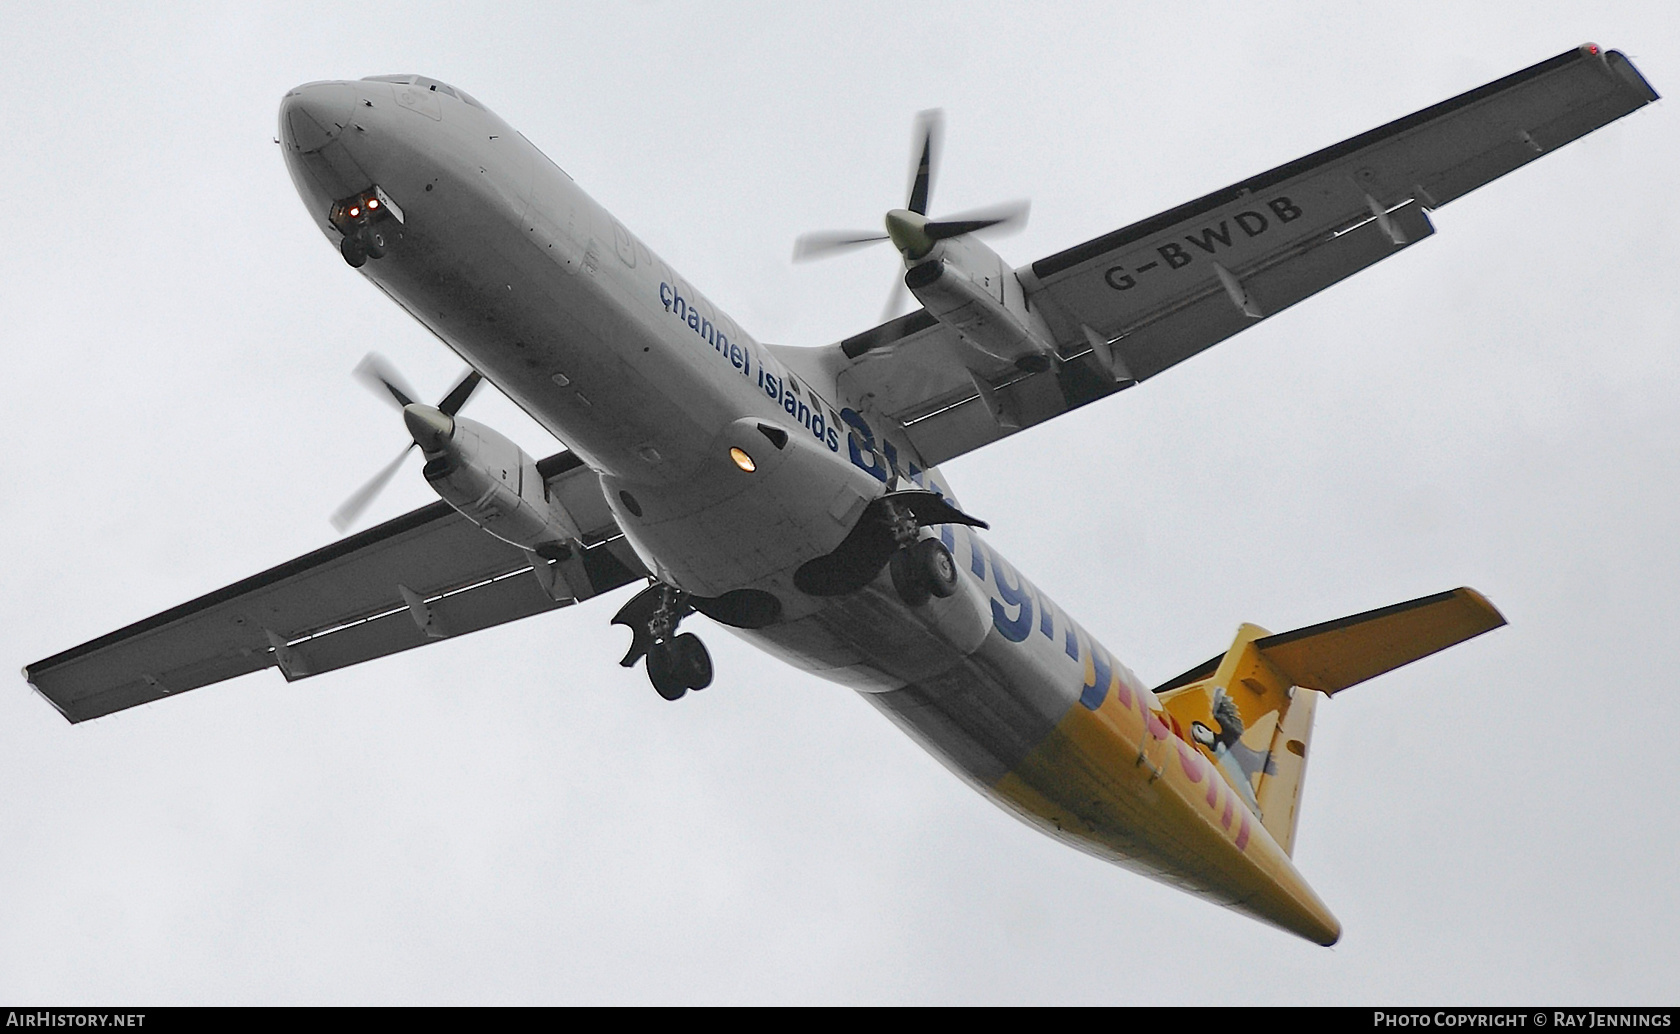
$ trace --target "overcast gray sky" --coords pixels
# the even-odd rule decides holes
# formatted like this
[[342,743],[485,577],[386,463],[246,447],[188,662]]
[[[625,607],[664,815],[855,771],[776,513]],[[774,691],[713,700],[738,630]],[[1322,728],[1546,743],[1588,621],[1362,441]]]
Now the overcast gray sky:
[[[850,692],[792,670],[711,628],[716,687],[671,706],[618,661],[625,637],[604,600],[292,685],[269,671],[72,729],[17,677],[0,696],[0,1000],[52,1003],[367,1002],[1421,1002],[1672,1003],[1680,996],[1676,696],[1680,395],[1680,132],[1666,100],[1435,213],[1436,237],[1138,388],[947,465],[949,480],[1000,549],[1152,684],[1222,650],[1241,620],[1282,630],[1468,583],[1488,594],[1511,626],[1358,688],[1321,708],[1295,860],[1347,929],[1327,951],[1074,852],[1021,825],[962,785]],[[817,346],[873,324],[896,269],[887,249],[792,268],[787,255],[800,231],[868,225],[902,201],[914,111],[943,105],[948,124],[936,211],[1031,196],[1032,225],[998,250],[1025,263],[1592,40],[1626,51],[1660,92],[1680,92],[1680,12],[1662,0],[1645,4],[835,5],[812,17],[785,5],[228,5],[112,13],[105,5],[1,8],[0,317],[8,363],[0,668],[7,671],[329,542],[327,514],[405,441],[403,428],[348,373],[377,347],[426,392],[442,392],[460,363],[339,259],[305,214],[272,141],[280,95],[305,80],[417,70],[467,89],[523,132],[759,339]],[[557,446],[501,397],[482,391],[472,412],[541,455]],[[368,516],[380,520],[433,499],[414,465]]]

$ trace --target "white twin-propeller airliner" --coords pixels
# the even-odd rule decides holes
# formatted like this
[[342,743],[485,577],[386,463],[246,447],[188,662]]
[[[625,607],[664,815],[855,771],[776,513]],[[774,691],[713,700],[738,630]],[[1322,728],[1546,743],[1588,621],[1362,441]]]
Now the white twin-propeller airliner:
[[[372,356],[359,370],[396,404],[440,501],[25,668],[27,681],[74,723],[268,667],[292,681],[589,599],[633,583],[643,587],[617,610],[654,688],[670,701],[712,683],[711,659],[684,621],[696,612],[802,669],[854,688],[973,787],[1036,828],[1084,850],[1328,946],[1341,927],[1290,862],[1316,699],[1503,624],[1484,597],[1463,588],[1279,635],[1245,624],[1228,651],[1155,688],[1145,685],[985,541],[936,464],[1130,387],[1433,233],[1427,212],[1657,98],[1623,55],[1588,45],[1109,234],[1013,269],[974,234],[1025,214],[1022,206],[930,219],[936,124],[926,120],[909,200],[877,232],[804,237],[798,254],[890,239],[919,309],[825,348],[761,344],[647,248],[524,137],[463,91],[417,74],[304,84],[284,96],[279,120],[285,160],[308,212],[345,260],[464,359],[472,371],[433,407]],[[539,460],[458,411],[486,378],[570,449]],[[401,457],[335,516],[346,525],[398,468]]]

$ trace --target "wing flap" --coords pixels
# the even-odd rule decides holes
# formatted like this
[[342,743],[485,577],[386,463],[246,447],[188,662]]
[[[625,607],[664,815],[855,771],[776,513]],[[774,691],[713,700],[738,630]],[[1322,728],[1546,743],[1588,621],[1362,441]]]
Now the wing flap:
[[1262,313],[1268,316],[1300,301],[1360,271],[1435,233],[1422,205],[1410,199],[1394,210],[1385,210],[1381,218],[1373,213],[1350,227],[1307,242],[1291,252],[1278,256],[1243,280]]
[[1013,433],[1012,429],[1000,424],[984,404],[983,400],[970,389],[968,395],[922,421],[909,424],[906,428],[910,440],[925,464],[933,467],[948,458],[967,452]]
[[1210,267],[1200,286],[1119,328],[1109,344],[1135,380],[1145,380],[1249,327],[1435,233],[1421,205],[1409,200],[1380,218],[1368,210],[1309,238],[1300,239],[1247,265],[1221,266],[1237,286],[1235,290]]
[[[1173,298],[1103,337],[1130,377],[1118,383],[1095,361],[1088,340],[1059,370],[1038,375],[1012,371],[996,383],[988,382],[997,406],[990,407],[959,358],[944,356],[953,346],[936,340],[906,340],[899,350],[880,356],[877,369],[853,374],[850,384],[874,389],[872,404],[903,425],[926,464],[937,464],[1142,381],[1276,313],[1433,234],[1434,230],[1420,204],[1409,200],[1380,219],[1369,210],[1326,232],[1293,242],[1275,253],[1224,270],[1237,286],[1236,293],[1212,268],[1194,290]],[[932,328],[917,337],[932,339],[939,333]]]
[[[397,605],[371,616],[286,645],[284,661],[273,660],[288,680],[300,679],[470,633],[574,604],[574,599],[551,600],[531,572],[526,562],[500,575],[423,598],[416,592],[414,601],[398,599]],[[584,559],[597,594],[629,583],[642,576],[642,568],[621,538],[587,550]]]
[[[300,678],[571,604],[574,600],[549,598],[524,551],[493,537],[440,501],[26,667],[26,680],[71,722],[79,722],[269,667],[278,667],[288,679]],[[639,576],[641,565],[611,525],[586,528],[586,538],[597,541],[581,558],[594,593],[625,584]],[[552,490],[581,494],[596,481],[569,453],[541,462]],[[586,507],[590,524],[599,525],[599,514]]]

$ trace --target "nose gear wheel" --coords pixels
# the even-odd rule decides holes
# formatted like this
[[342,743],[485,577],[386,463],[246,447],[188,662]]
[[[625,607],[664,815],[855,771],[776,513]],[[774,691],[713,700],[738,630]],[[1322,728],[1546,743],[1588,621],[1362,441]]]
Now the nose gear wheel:
[[698,637],[691,633],[675,633],[680,621],[695,610],[687,593],[663,583],[654,583],[628,601],[612,619],[612,623],[627,626],[633,635],[631,647],[621,662],[622,667],[630,667],[645,656],[647,677],[661,697],[674,702],[691,690],[701,690],[712,684],[713,666],[708,652]]
[[340,243],[341,256],[354,268],[361,268],[369,258],[377,260],[384,257],[392,243],[400,237],[404,220],[401,210],[378,185],[373,185],[358,194],[334,202],[328,214],[328,221],[344,235]]

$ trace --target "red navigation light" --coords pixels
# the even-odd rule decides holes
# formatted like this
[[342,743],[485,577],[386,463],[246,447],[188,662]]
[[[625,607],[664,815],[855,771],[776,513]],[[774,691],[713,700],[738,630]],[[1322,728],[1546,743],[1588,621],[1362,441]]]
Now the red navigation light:
[[1588,54],[1594,56],[1598,55],[1600,51],[1598,45],[1594,43],[1590,43],[1585,46],[1585,48]]

